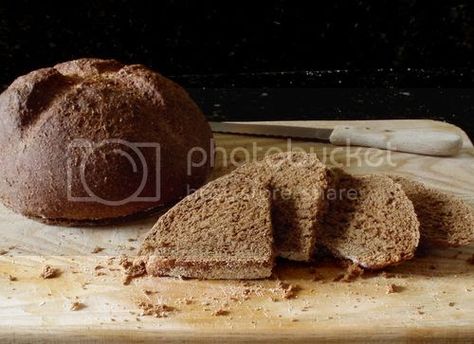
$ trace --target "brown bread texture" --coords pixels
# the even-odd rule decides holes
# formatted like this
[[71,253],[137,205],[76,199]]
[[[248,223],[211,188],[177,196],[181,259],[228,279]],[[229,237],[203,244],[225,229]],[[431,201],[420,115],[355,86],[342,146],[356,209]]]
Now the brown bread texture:
[[474,240],[474,215],[472,207],[460,199],[428,187],[419,182],[405,178],[400,176],[390,175],[393,180],[401,185],[408,198],[412,201],[417,215],[420,222],[420,245],[426,246],[453,247],[467,245]]
[[318,158],[315,153],[295,152],[285,152],[266,156],[263,160],[246,164],[236,170],[235,173],[245,173],[254,178],[265,175],[271,179],[270,186],[272,193],[272,217],[277,255],[291,260],[302,261],[309,261],[312,257],[317,238],[316,234],[318,230],[319,222],[325,212],[327,203],[325,197],[326,192],[333,184],[333,178],[331,172]]
[[319,234],[320,242],[336,256],[341,258],[348,259],[364,268],[373,269],[380,269],[412,258],[418,245],[419,239],[419,225],[412,202],[407,197],[399,184],[395,183],[388,177],[376,175],[352,176],[339,171],[339,177],[337,189],[338,196],[331,200],[328,212],[323,221],[322,229]]
[[242,174],[231,173],[209,183],[181,201],[160,218],[143,242],[137,261],[145,262],[148,275],[211,279],[254,279],[265,278],[271,276],[274,259],[273,252],[273,240],[270,209],[270,194],[268,188],[268,183],[258,178],[254,180]]
[[[205,182],[210,169],[208,162],[188,173],[187,154],[194,147],[199,147],[209,156],[212,134],[203,114],[197,106],[180,86],[141,65],[124,65],[114,60],[86,59],[62,63],[50,68],[39,69],[16,79],[0,96],[0,113],[2,117],[0,141],[0,198],[6,206],[26,216],[52,223],[73,224],[91,224],[111,222],[115,219],[140,214],[177,200],[186,195],[188,188],[197,188]],[[130,147],[129,142],[159,145],[159,159],[156,154],[156,148],[140,148],[149,176],[143,179],[143,169],[137,153]],[[95,143],[107,142],[88,155],[85,148],[74,147],[76,138]],[[128,200],[139,187],[142,179],[145,183],[141,195],[156,198],[118,204],[123,200]],[[84,179],[92,192],[86,191],[78,173],[84,160]],[[161,196],[157,192],[157,169],[160,173]],[[73,197],[89,197],[84,201],[71,201],[67,190]],[[134,170],[126,154],[132,157],[139,171]],[[99,202],[89,199],[94,194],[107,202]],[[194,154],[193,159],[200,162],[201,154]],[[124,140],[119,142],[110,142],[114,139]]]

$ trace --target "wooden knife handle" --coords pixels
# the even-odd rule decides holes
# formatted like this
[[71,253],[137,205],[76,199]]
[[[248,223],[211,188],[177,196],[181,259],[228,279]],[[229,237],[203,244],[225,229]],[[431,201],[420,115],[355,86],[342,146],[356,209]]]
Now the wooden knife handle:
[[439,156],[452,156],[457,154],[462,146],[462,139],[460,135],[454,133],[421,129],[383,129],[360,126],[336,126],[333,131],[329,139],[332,144],[339,145],[350,145],[370,147],[405,152],[428,155]]

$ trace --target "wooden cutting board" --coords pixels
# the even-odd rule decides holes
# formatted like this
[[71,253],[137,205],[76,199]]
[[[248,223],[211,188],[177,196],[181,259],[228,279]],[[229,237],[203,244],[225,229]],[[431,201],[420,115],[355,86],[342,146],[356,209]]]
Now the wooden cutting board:
[[[0,207],[1,249],[7,250],[0,258],[0,342],[53,340],[127,342],[132,341],[204,341],[225,339],[229,341],[323,341],[345,342],[349,339],[362,342],[386,340],[407,341],[474,341],[474,266],[466,262],[474,253],[474,246],[457,249],[437,250],[388,270],[389,274],[369,273],[350,283],[333,281],[344,270],[332,262],[316,262],[312,264],[296,264],[280,262],[274,275],[280,280],[299,287],[294,298],[286,299],[278,279],[251,282],[182,280],[167,278],[145,278],[134,280],[129,286],[122,285],[122,273],[116,258],[122,254],[133,256],[141,240],[156,220],[157,216],[122,225],[99,228],[69,228],[48,226],[27,219]],[[393,172],[420,180],[441,190],[455,194],[474,205],[474,148],[468,138],[458,127],[428,120],[367,122],[372,126],[379,125],[388,128],[414,127],[454,131],[464,135],[464,147],[460,155],[450,158],[439,158],[353,147],[348,150],[317,142],[291,141],[292,147],[315,151],[330,164],[348,163],[346,168],[353,173]],[[283,139],[230,135],[216,135],[216,144],[228,153],[229,160],[243,161],[247,150],[255,147],[260,158],[270,149],[287,149],[288,141]],[[140,316],[139,302],[162,303],[175,308],[167,317]],[[60,277],[46,280],[39,277],[42,268],[47,263],[62,270]],[[218,150],[214,177],[226,173],[232,166],[223,167],[222,150]],[[307,126],[330,127],[337,122],[312,122],[303,122]],[[76,312],[69,309],[74,301],[80,302],[84,307]],[[396,293],[386,293],[391,284],[395,286]],[[96,246],[104,248],[103,252],[91,253]],[[215,315],[218,310],[226,311],[224,315]]]

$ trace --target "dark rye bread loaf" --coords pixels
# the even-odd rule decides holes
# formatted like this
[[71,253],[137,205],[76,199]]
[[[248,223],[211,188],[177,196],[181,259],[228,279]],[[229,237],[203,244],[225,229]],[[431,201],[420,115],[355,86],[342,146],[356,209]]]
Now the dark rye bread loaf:
[[293,152],[286,152],[267,156],[261,161],[246,164],[237,169],[234,173],[245,173],[253,178],[257,178],[262,175],[269,177],[271,181],[270,185],[272,192],[272,217],[277,255],[291,260],[306,261],[311,259],[317,239],[316,235],[319,222],[325,211],[327,203],[325,199],[326,191],[332,186],[333,178],[329,170],[318,158],[315,153]]
[[404,191],[413,204],[420,223],[420,245],[427,246],[453,247],[466,245],[474,240],[474,218],[473,209],[463,201],[455,197],[425,186],[422,183],[398,176],[390,175],[393,180],[401,185]]
[[365,268],[372,269],[378,269],[407,260],[413,257],[419,241],[419,224],[412,204],[400,186],[387,177],[378,175],[350,176],[339,171],[337,191],[337,197],[330,201],[329,209],[323,221],[322,229],[318,237],[322,245],[331,251],[334,255],[351,261]]
[[140,250],[138,261],[145,263],[147,273],[156,276],[169,276],[208,279],[255,279],[268,277],[272,274],[273,260],[273,244],[268,183],[258,178],[254,180],[242,174],[230,174],[211,182],[181,201],[160,218],[145,239]]
[[[141,65],[124,65],[114,60],[80,59],[37,70],[16,79],[0,97],[0,112],[2,119],[0,130],[0,197],[5,205],[24,215],[48,222],[68,224],[89,224],[109,222],[114,219],[142,213],[177,200],[186,194],[188,188],[196,188],[204,183],[210,170],[209,162],[200,164],[201,156],[199,152],[193,155],[196,167],[188,171],[187,153],[194,147],[199,147],[209,156],[212,133],[201,111],[180,86]],[[89,151],[85,145],[103,143]]]

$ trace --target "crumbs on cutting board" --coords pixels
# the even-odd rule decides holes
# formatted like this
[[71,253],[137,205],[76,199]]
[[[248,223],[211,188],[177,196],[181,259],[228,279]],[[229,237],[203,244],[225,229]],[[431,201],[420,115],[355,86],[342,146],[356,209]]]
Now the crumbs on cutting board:
[[399,286],[395,284],[388,284],[386,288],[386,294],[389,294],[398,293],[402,291],[403,287]]
[[102,252],[104,249],[105,248],[97,246],[90,252],[94,254]]
[[[397,296],[382,296],[382,294],[393,294],[402,293],[400,297],[405,297],[403,293],[411,281],[406,272],[395,269],[391,272],[383,271],[371,272],[350,263],[344,270],[336,269],[341,266],[331,265],[329,270],[323,266],[289,265],[287,269],[283,268],[273,279],[262,281],[256,280],[228,281],[215,282],[193,280],[189,282],[171,278],[143,278],[123,290],[130,295],[132,304],[106,302],[103,307],[110,307],[110,311],[122,307],[131,307],[134,312],[129,319],[122,319],[122,315],[116,314],[112,317],[118,322],[148,322],[143,317],[148,317],[151,322],[153,318],[192,317],[198,312],[227,322],[233,319],[241,319],[247,308],[255,314],[248,321],[266,317],[286,319],[286,321],[304,322],[308,315],[314,314],[322,320],[340,319],[346,307],[363,309],[364,302],[371,303],[383,302]],[[85,290],[96,281],[106,282],[113,278],[115,282],[120,283],[120,277],[140,275],[142,266],[131,257],[123,255],[96,259],[87,267],[79,269],[79,273],[88,273],[89,279],[84,281],[81,276],[66,274],[64,277],[78,279],[80,288]],[[339,298],[332,305],[332,314],[318,314],[318,304],[332,297],[331,290],[337,290]],[[74,299],[65,305],[65,309],[74,312],[89,307],[78,299]],[[411,308],[415,316],[431,316],[431,307],[423,308],[419,303]],[[43,266],[42,278],[57,277],[58,270],[51,264]],[[452,311],[458,310],[457,299],[445,299],[439,304],[446,308],[453,307]],[[10,275],[16,280],[15,276],[19,276],[19,282],[9,284],[11,289],[23,283],[22,270],[15,269]],[[432,263],[424,263],[423,271],[427,273]],[[99,279],[97,273],[106,272],[108,277]],[[283,315],[281,307],[289,309],[288,316]],[[180,289],[178,293],[169,292],[168,288]],[[416,278],[429,279],[429,275],[421,275]],[[412,290],[408,290],[408,298],[412,297]],[[293,275],[287,273],[297,271],[301,272]],[[438,266],[437,271],[442,270],[442,266]],[[5,279],[10,277],[5,273]],[[466,285],[466,292],[470,291]],[[81,316],[89,312],[86,310]]]
[[0,256],[1,256],[5,255],[9,253],[13,250],[17,248],[16,246],[9,246],[8,248],[0,249]]
[[71,303],[70,308],[71,311],[78,311],[86,307],[86,305],[85,304],[78,301],[75,301]]
[[167,317],[170,313],[176,311],[176,308],[165,304],[154,304],[146,302],[141,302],[137,304],[139,305],[138,306],[142,311],[141,315],[144,316],[153,316],[157,318]]
[[230,314],[231,313],[227,310],[221,309],[219,309],[211,313],[211,315],[216,316],[226,316]]
[[364,273],[364,269],[359,266],[360,265],[354,264],[350,264],[344,273],[338,275],[334,280],[335,282],[339,281],[346,282],[351,282],[355,280],[359,277]]
[[146,274],[146,270],[144,262],[132,262],[127,256],[123,255],[122,255],[118,264],[122,267],[124,272],[123,275],[122,281],[123,285],[129,285],[131,281],[135,278],[143,276]]
[[60,270],[49,265],[44,265],[40,274],[40,277],[44,279],[49,279],[58,277],[60,274]]
[[292,299],[297,297],[297,293],[303,289],[298,285],[294,285],[289,283],[278,281],[277,288],[279,288],[282,292],[282,298],[285,299]]

